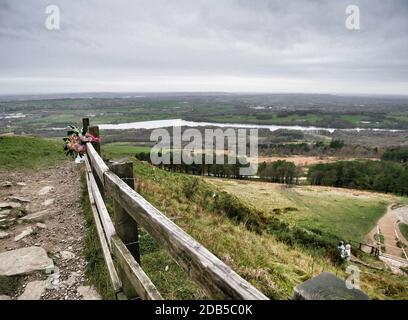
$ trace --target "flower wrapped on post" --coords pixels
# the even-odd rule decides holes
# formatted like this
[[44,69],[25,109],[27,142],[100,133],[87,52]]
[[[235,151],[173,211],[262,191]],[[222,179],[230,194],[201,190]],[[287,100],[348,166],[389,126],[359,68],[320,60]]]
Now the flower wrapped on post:
[[85,131],[85,129],[79,129],[73,126],[69,126],[70,129],[67,133],[67,137],[63,139],[65,143],[64,150],[67,151],[66,154],[68,156],[72,156],[76,157],[76,162],[80,161],[83,156],[86,152],[87,148],[85,143],[92,142],[100,142],[100,138],[96,137],[90,133]]

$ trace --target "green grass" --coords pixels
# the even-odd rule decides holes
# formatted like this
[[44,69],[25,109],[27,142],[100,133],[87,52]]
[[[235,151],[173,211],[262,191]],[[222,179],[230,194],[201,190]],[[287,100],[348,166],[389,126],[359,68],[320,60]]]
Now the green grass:
[[142,229],[140,229],[140,241],[141,265],[151,279],[162,296],[167,300],[175,300],[204,299],[206,294],[193,282],[189,278],[187,273],[183,271],[167,253],[165,250],[161,249],[152,237]]
[[400,223],[399,226],[401,233],[408,242],[408,224]]
[[343,120],[350,122],[357,126],[360,125],[361,125],[362,122],[367,121],[371,122],[373,121],[369,116],[352,114],[348,114],[344,115],[339,115],[338,117]]
[[54,165],[58,162],[66,159],[63,149],[63,144],[62,140],[60,141],[41,138],[28,136],[0,136],[0,171],[24,169],[39,169]]
[[130,143],[108,143],[110,144],[106,144],[102,145],[102,147],[103,155],[108,158],[129,157],[134,157],[136,153],[146,152],[150,152],[151,148],[149,147],[140,146],[136,146]]
[[114,293],[110,283],[109,276],[104,260],[97,231],[93,218],[93,214],[90,205],[87,186],[84,172],[81,173],[81,185],[82,191],[80,200],[86,221],[85,247],[84,254],[87,261],[87,265],[85,271],[86,276],[95,287],[103,299],[107,299],[110,300],[115,299]]
[[[270,233],[267,226],[269,219],[277,217],[270,215],[270,210],[256,210],[254,205],[244,197],[227,196],[216,183],[208,183],[208,179],[164,171],[145,163],[134,160],[137,191],[189,234],[202,244],[239,274],[272,299],[290,299],[295,286],[323,271],[333,272],[345,278],[345,267],[336,264],[318,248],[315,243],[300,243],[293,233],[301,230],[289,229],[274,233]],[[188,276],[146,232],[142,231],[141,236],[142,267],[161,293],[165,299],[205,299],[204,293],[190,280]],[[408,283],[406,278],[392,275],[387,272],[378,271],[360,265],[362,289],[375,299],[408,299],[405,287]],[[300,213],[294,210],[290,200],[278,207],[283,209],[280,218]],[[368,263],[382,266],[381,262],[361,254],[360,258]],[[385,196],[376,202],[396,201],[396,197]],[[275,199],[267,194],[255,201]],[[258,188],[248,192],[248,197],[257,195]],[[292,225],[299,225],[296,219],[288,219]],[[212,179],[211,182],[224,182],[229,180]],[[216,201],[211,197],[215,192],[218,196]],[[344,195],[338,194],[336,200],[341,200]],[[323,198],[325,194],[315,200],[315,204]],[[365,206],[370,207],[369,200],[365,202]],[[357,199],[364,198],[361,192]],[[341,203],[336,203],[337,207],[341,207]],[[350,193],[350,189],[343,192]],[[345,197],[346,202],[350,199]],[[326,201],[331,202],[333,198]]]
[[[323,271],[335,272],[341,277],[346,277],[343,266],[336,265],[318,249],[314,251],[309,249],[315,245],[311,243],[307,247],[296,242],[289,244],[281,240],[277,235],[269,233],[264,223],[268,223],[269,212],[255,210],[253,205],[234,197],[229,197],[216,186],[210,183],[205,179],[164,171],[141,162],[135,161],[135,175],[137,179],[138,192],[140,193],[184,230],[201,243],[243,277],[272,299],[289,299],[296,285]],[[171,264],[168,272],[164,271],[168,260],[162,260],[164,254],[149,239],[147,248],[142,255],[142,267],[166,297],[185,299],[199,297],[203,294],[189,285],[182,270],[172,270]],[[373,270],[361,266],[361,288],[372,297],[377,299],[408,298],[405,288],[408,283],[408,279],[392,275],[387,272]],[[214,193],[218,194],[217,201],[211,197]],[[296,214],[296,211],[286,210],[288,214]],[[287,236],[293,231],[287,230]],[[259,228],[252,228],[258,224]]]
[[298,115],[294,115],[278,116],[274,113],[270,113],[266,114],[259,113],[258,117],[264,115],[271,118],[262,119],[257,117],[256,115],[211,115],[206,117],[206,121],[222,122],[229,123],[253,123],[267,125],[295,125],[302,124],[313,125],[320,121],[324,119],[324,117],[316,114]]
[[312,230],[317,229],[334,235],[345,240],[363,241],[365,236],[369,233],[381,216],[385,213],[387,205],[392,202],[407,202],[407,199],[381,194],[342,189],[304,186],[290,188],[282,185],[231,180],[221,180],[209,179],[215,184],[235,195],[262,211],[268,216],[275,216],[290,223]]

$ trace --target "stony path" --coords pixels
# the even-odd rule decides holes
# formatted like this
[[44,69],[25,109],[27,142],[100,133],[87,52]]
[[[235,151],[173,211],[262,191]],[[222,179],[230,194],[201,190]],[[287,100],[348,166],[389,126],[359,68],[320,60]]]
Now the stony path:
[[[408,206],[401,207],[397,207],[393,204],[388,207],[385,215],[379,220],[377,224],[373,229],[368,236],[367,242],[373,244],[377,243],[376,242],[374,237],[377,232],[377,225],[384,238],[384,242],[385,252],[386,256],[381,258],[395,273],[399,273],[400,267],[408,265],[408,261],[405,262],[403,251],[402,249],[398,247],[397,240],[398,242],[397,235],[398,235],[399,240],[403,242],[408,245],[408,242],[402,236],[399,231],[398,224],[399,221],[406,221],[408,218]],[[396,257],[398,259],[393,259],[392,257]]]
[[99,299],[98,295],[87,283],[84,273],[86,262],[83,253],[84,249],[85,221],[81,207],[80,196],[80,177],[78,168],[71,161],[46,170],[10,173],[0,173],[0,278],[5,276],[18,275],[19,279],[17,287],[10,292],[0,292],[0,299],[58,299],[72,300],[81,299]]
[[[404,207],[397,208],[396,211],[397,219],[402,223],[404,223],[408,225],[408,206],[404,206]],[[399,227],[395,229],[397,230],[396,231],[400,240],[400,241],[404,242],[407,246],[408,248],[408,239],[405,239],[401,232],[400,231]]]

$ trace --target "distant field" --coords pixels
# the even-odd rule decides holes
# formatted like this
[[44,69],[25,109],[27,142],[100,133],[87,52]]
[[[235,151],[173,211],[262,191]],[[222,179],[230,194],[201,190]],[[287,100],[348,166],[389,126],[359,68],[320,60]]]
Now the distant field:
[[59,161],[66,160],[68,159],[63,152],[63,142],[62,141],[25,136],[0,136],[0,171],[23,169],[35,169],[53,165]]
[[346,240],[362,241],[374,226],[376,222],[385,212],[387,205],[392,202],[408,202],[408,199],[389,195],[344,189],[310,186],[288,187],[276,184],[230,180],[207,179],[212,183],[237,196],[253,206],[277,217],[309,229],[317,229],[328,232]]
[[296,166],[306,166],[314,164],[323,163],[334,162],[338,160],[338,158],[334,157],[329,157],[307,156],[289,156],[285,157],[279,156],[273,156],[269,157],[258,157],[256,162],[261,163],[265,162],[267,163],[274,162],[280,160],[284,160],[289,162],[293,162]]
[[[407,98],[357,97],[343,97],[327,95],[261,95],[187,94],[157,94],[134,97],[105,97],[97,94],[91,98],[80,97],[62,98],[48,97],[44,96],[43,100],[22,100],[0,101],[0,133],[8,132],[37,134],[47,136],[51,134],[59,134],[70,124],[80,126],[82,117],[90,117],[92,124],[112,123],[111,124],[153,120],[181,118],[185,120],[200,121],[209,121],[231,123],[250,123],[254,124],[315,126],[330,128],[379,128],[408,129]],[[56,132],[55,128],[62,129]]]
[[300,115],[296,115],[278,116],[277,113],[260,113],[256,115],[235,115],[209,116],[205,119],[208,121],[221,122],[234,123],[232,122],[241,123],[252,123],[268,125],[274,124],[277,125],[315,125],[324,120],[324,115],[312,114]]
[[110,143],[108,144],[102,145],[102,151],[104,156],[109,158],[122,157],[126,156],[130,157],[134,157],[135,154],[143,152],[150,152],[151,148],[150,147],[136,146],[134,144],[130,143]]

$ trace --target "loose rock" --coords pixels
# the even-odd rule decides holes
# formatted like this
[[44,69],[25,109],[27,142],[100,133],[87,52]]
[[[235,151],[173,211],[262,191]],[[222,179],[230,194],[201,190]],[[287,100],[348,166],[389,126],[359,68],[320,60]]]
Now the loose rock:
[[93,287],[89,286],[80,286],[79,288],[78,286],[77,292],[82,296],[84,300],[101,300],[101,298],[100,296]]
[[28,248],[23,248],[0,253],[0,276],[11,276],[27,274],[36,271],[48,270],[54,267],[53,261],[49,258],[46,252],[43,248],[37,247],[26,247]]
[[9,237],[9,233],[1,231],[0,232],[0,239],[4,239]]
[[40,222],[45,220],[44,219],[51,213],[47,210],[43,210],[35,213],[30,214],[20,219],[23,221],[28,222],[32,222],[36,221]]
[[21,204],[16,202],[0,202],[0,207],[1,209],[6,208],[4,209],[12,208],[10,209],[19,208],[21,207]]
[[46,186],[42,188],[38,193],[38,195],[42,196],[48,194],[50,192],[54,191],[54,187],[50,186]]
[[46,229],[47,227],[47,225],[43,223],[36,223],[36,227],[40,228],[41,229]]
[[9,200],[14,201],[25,203],[29,203],[30,201],[30,199],[22,197],[17,196],[16,196],[9,197]]
[[0,183],[0,187],[4,187],[4,188],[8,187],[7,188],[12,186],[12,182],[8,181],[3,181],[5,182]]
[[19,296],[17,300],[40,300],[41,297],[45,291],[47,283],[47,281],[34,281],[27,284],[24,293],[20,296]]
[[41,204],[46,207],[52,205],[54,203],[55,199],[48,199],[46,200]]
[[0,213],[2,216],[6,216],[10,214],[11,212],[11,210],[1,210]]
[[28,228],[24,230],[19,234],[16,237],[15,235],[14,241],[16,242],[30,235],[34,232],[33,228],[29,227]]
[[60,253],[62,258],[65,260],[70,260],[75,258],[75,254],[69,251],[61,251]]

